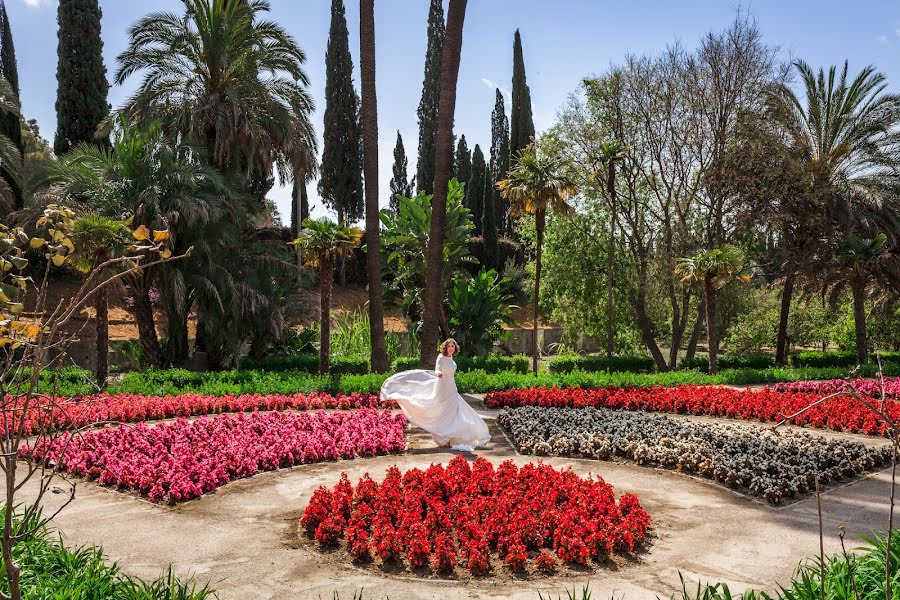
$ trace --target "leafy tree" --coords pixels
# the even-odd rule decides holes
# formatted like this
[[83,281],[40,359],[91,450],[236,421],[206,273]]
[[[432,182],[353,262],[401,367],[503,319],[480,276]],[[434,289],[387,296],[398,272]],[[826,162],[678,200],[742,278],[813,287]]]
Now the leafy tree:
[[513,70],[511,96],[510,141],[510,157],[514,162],[520,151],[530,144],[535,134],[535,129],[533,121],[530,90],[526,82],[526,77],[520,32],[517,28],[514,36],[513,55]]
[[[71,238],[75,245],[75,251],[71,258],[72,265],[80,272],[97,276],[101,279],[109,278],[113,273],[100,270],[111,259],[116,257],[131,245],[129,222],[102,216],[94,213],[86,213],[75,218],[71,228]],[[95,325],[95,375],[97,385],[101,388],[105,387],[108,376],[109,332],[108,289],[102,286],[94,295]],[[168,234],[159,233],[157,237],[162,238]]]
[[533,373],[537,374],[539,351],[538,329],[541,268],[541,256],[545,224],[548,210],[563,216],[574,215],[574,209],[565,201],[577,191],[575,183],[567,175],[565,162],[542,151],[537,144],[533,143],[519,154],[515,166],[507,173],[507,178],[500,181],[497,186],[503,198],[509,201],[511,216],[533,215],[535,219],[536,240],[535,247],[535,281],[533,303]]
[[[414,321],[420,321],[422,314],[422,293],[424,289],[428,246],[432,220],[432,196],[421,192],[412,198],[398,196],[398,211],[382,210],[381,219],[384,231],[384,245],[388,252],[388,262],[396,275],[395,283],[403,294],[405,312]],[[462,264],[470,260],[468,244],[472,228],[471,214],[462,202],[462,188],[456,180],[450,180],[448,190],[441,275],[443,290],[449,290],[450,283],[458,272]]]
[[405,151],[401,135],[398,129],[397,134],[397,139],[394,150],[394,161],[392,171],[392,178],[389,185],[391,193],[389,204],[390,208],[396,212],[399,206],[398,196],[407,197],[413,196],[415,177],[412,181],[408,179],[408,160]]
[[499,259],[498,229],[497,222],[497,213],[494,196],[496,190],[490,168],[488,167],[484,179],[483,191],[481,195],[482,201],[482,210],[481,225],[484,248],[485,266],[492,268],[500,268]]
[[465,135],[462,135],[457,144],[452,177],[457,179],[465,189],[471,179],[472,163],[472,157],[466,141]]
[[482,225],[482,221],[485,192],[485,182],[488,174],[487,167],[483,153],[479,145],[477,143],[472,153],[471,170],[470,178],[465,187],[465,205],[469,210],[473,218],[474,229],[473,234],[479,236],[483,234]]
[[[491,175],[491,187],[490,204],[495,212],[494,223],[498,236],[506,235],[509,231],[506,207],[495,184],[506,178],[510,165],[510,139],[509,122],[506,116],[504,98],[498,88],[495,94],[495,104],[492,114],[491,128],[492,136],[490,167]],[[487,195],[484,202],[488,201]]]
[[309,117],[314,107],[308,90],[309,80],[302,66],[306,59],[305,54],[283,27],[262,18],[270,9],[268,1],[183,0],[184,13],[153,12],[131,26],[129,47],[119,55],[115,82],[120,85],[134,74],[143,73],[144,78],[126,108],[134,123],[159,121],[170,136],[181,135],[188,142],[204,148],[208,160],[224,173],[244,175],[250,183],[270,180],[274,164],[282,180],[291,180],[298,163],[309,162],[316,149],[316,137]]
[[488,354],[492,350],[495,340],[500,339],[503,333],[503,326],[513,324],[512,312],[516,307],[509,305],[512,298],[506,291],[510,280],[499,275],[495,270],[482,270],[473,277],[457,277],[453,280],[449,293],[449,323],[453,337],[470,353],[476,355]]
[[709,374],[715,374],[719,371],[717,362],[719,343],[717,323],[717,295],[719,290],[734,281],[749,282],[750,276],[743,273],[745,269],[745,259],[743,254],[736,246],[725,246],[701,252],[692,257],[681,259],[675,269],[685,283],[700,282],[703,286],[706,310],[706,322],[708,338],[709,366]]
[[326,82],[322,161],[318,186],[319,193],[325,203],[337,213],[339,224],[343,225],[357,221],[363,214],[361,135],[359,120],[359,98],[352,81],[353,65],[349,47],[348,33],[343,0],[332,0],[331,25],[326,56]]
[[441,89],[442,55],[445,33],[445,27],[443,11],[443,0],[431,0],[428,18],[427,35],[427,43],[422,94],[417,111],[419,131],[418,144],[417,167],[415,180],[417,191],[432,194],[434,189],[436,150],[436,135],[438,124],[438,111]]
[[375,39],[374,0],[360,0],[360,54],[362,97],[361,115],[364,152],[365,186],[366,248],[368,285],[370,334],[370,364],[373,371],[379,373],[386,372],[390,366],[385,347],[384,316],[382,294],[382,277],[379,228],[378,169],[378,147]]
[[306,219],[299,237],[293,242],[306,250],[307,262],[311,267],[318,267],[320,288],[320,374],[327,374],[330,369],[330,341],[332,276],[335,259],[351,255],[362,239],[362,233],[358,228],[342,226],[326,219],[317,220]]
[[58,10],[58,37],[57,98],[56,103],[57,125],[54,149],[58,156],[64,154],[80,143],[96,143],[99,125],[109,112],[107,97],[109,86],[102,54],[103,44],[101,33],[101,11],[98,0],[60,0]]
[[432,360],[438,341],[438,327],[442,310],[442,295],[443,283],[441,275],[443,264],[443,251],[448,193],[453,156],[453,129],[464,22],[467,0],[450,0],[448,8],[448,20],[442,48],[440,90],[437,123],[434,187],[435,192],[432,205],[432,218],[427,253],[423,324],[420,353],[420,367],[427,368]]
[[616,239],[616,227],[618,206],[617,201],[617,192],[615,183],[616,165],[624,159],[628,151],[628,147],[618,142],[607,142],[600,145],[600,152],[601,164],[606,170],[606,187],[610,203],[610,221],[609,242],[607,248],[607,331],[606,348],[607,356],[611,357],[614,351],[615,337],[613,328],[614,294],[614,263]]
[[[4,165],[3,175],[0,179],[0,208],[5,213],[15,210],[17,203],[17,190],[21,190],[22,172],[22,156],[19,149],[15,143],[0,130],[0,164]],[[0,119],[13,115],[19,119],[19,102],[17,96],[7,80],[0,74]]]
[[[16,98],[20,96],[18,73],[13,39],[8,16],[6,11],[5,2],[0,2],[0,72],[7,81]],[[22,131],[22,121],[20,110],[15,113],[6,113],[0,116],[0,134],[8,138],[11,143],[17,148],[19,154],[18,165],[23,163],[25,148]],[[6,184],[12,192],[17,210],[24,206],[23,193],[21,181],[10,173],[5,164],[0,169],[0,176],[5,180]]]

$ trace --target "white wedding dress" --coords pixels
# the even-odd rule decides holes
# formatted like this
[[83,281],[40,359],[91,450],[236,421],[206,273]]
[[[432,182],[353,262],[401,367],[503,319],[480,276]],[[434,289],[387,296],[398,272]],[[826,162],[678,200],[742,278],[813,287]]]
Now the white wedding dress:
[[[454,377],[457,366],[452,358],[439,353],[434,372],[425,370],[414,370],[397,373],[386,380],[381,389],[381,399],[397,402],[411,423],[431,433],[435,443],[440,446],[450,445],[453,449],[470,452],[476,447],[485,446],[491,438],[486,423],[466,402],[458,392]],[[442,377],[437,377],[436,372],[442,373]]]

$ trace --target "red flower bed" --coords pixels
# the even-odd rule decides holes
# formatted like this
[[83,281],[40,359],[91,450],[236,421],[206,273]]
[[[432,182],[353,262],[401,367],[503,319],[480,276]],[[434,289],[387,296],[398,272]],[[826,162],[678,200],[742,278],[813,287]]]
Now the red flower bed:
[[405,416],[372,409],[361,409],[353,412],[337,413],[314,412],[301,414],[272,412],[218,416],[214,418],[184,419],[152,426],[142,423],[131,426],[108,427],[79,435],[65,434],[54,440],[23,448],[22,456],[59,463],[64,471],[122,489],[131,489],[149,497],[151,501],[174,503],[191,499],[214,490],[232,480],[250,476],[262,471],[309,463],[401,452],[405,449]]
[[[845,390],[845,380],[839,379],[820,381],[802,381],[776,384],[771,388],[780,392],[803,392],[826,395]],[[856,378],[851,383],[861,395],[880,398],[881,390],[879,382],[873,379]],[[884,377],[885,396],[891,398],[900,398],[900,377]]]
[[101,394],[58,399],[53,411],[30,409],[26,425],[28,434],[40,428],[59,429],[71,429],[108,421],[123,422],[138,422],[234,412],[372,408],[393,408],[397,405],[392,401],[382,402],[377,394],[339,394],[335,396],[326,393],[294,394],[246,394],[226,396],[217,396],[189,393],[180,395],[152,396],[137,394]]
[[[726,388],[686,385],[671,387],[602,388],[598,389],[566,388],[538,388],[492,392],[485,396],[485,404],[491,408],[530,406],[557,407],[587,407],[666,412],[724,417],[750,420],[777,421],[810,405],[821,398],[823,394],[782,392],[766,389],[757,391]],[[811,409],[791,421],[795,424],[849,432],[884,435],[887,428],[866,408],[854,399],[838,396]],[[890,401],[886,409],[893,420],[900,420],[900,403]]]
[[631,552],[638,543],[647,539],[650,517],[633,494],[623,494],[617,502],[612,487],[599,477],[584,479],[569,470],[557,470],[545,464],[528,464],[520,468],[508,460],[496,468],[482,457],[470,464],[458,455],[447,466],[433,465],[426,470],[412,469],[403,474],[394,465],[379,485],[366,474],[354,488],[344,473],[334,489],[317,488],[300,522],[307,535],[326,546],[339,544],[343,540],[353,561],[405,561],[413,570],[430,566],[433,571],[447,576],[459,563],[475,575],[484,575],[492,569],[492,558],[505,563],[511,570],[520,571],[533,562],[535,568],[549,573],[557,567],[551,549],[562,562],[584,565],[615,552]]

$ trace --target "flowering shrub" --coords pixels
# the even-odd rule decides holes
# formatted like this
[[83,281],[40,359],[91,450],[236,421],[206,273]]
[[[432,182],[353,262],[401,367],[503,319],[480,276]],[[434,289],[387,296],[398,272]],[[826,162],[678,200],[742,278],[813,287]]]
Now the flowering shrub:
[[[22,455],[31,459],[57,462],[66,472],[122,489],[135,490],[155,502],[175,503],[188,500],[217,489],[232,480],[250,476],[262,471],[324,461],[403,452],[405,448],[404,432],[406,421],[404,415],[370,409],[343,413],[259,413],[218,416],[214,418],[184,419],[152,426],[142,423],[131,426],[108,427],[79,435],[66,434],[49,443],[23,448]],[[336,526],[330,535],[336,540],[344,531]]]
[[[817,394],[823,396],[845,390],[845,380],[839,379],[821,381],[801,381],[775,384],[772,389],[781,392],[801,392]],[[852,380],[852,384],[861,395],[880,398],[881,394],[881,389],[878,381],[873,379],[857,378]],[[900,377],[884,377],[885,396],[891,398],[900,398]]]
[[[366,474],[353,489],[345,474],[332,490],[322,487],[315,491],[299,523],[308,536],[327,546],[343,537],[352,560],[376,558],[385,563],[404,560],[414,570],[430,564],[433,570],[444,575],[452,573],[459,562],[476,577],[490,573],[492,554],[512,570],[521,571],[531,563],[547,573],[557,567],[550,549],[563,561],[583,565],[616,552],[630,552],[647,537],[651,518],[634,495],[624,494],[617,503],[612,487],[599,477],[583,479],[569,470],[557,470],[546,464],[528,464],[518,469],[511,460],[496,466],[480,457],[471,464],[461,457],[454,457],[447,466],[433,465],[426,470],[412,469],[402,474],[396,466],[390,468],[381,484],[374,481]],[[366,548],[360,548],[360,540],[366,540]]]
[[60,429],[71,429],[105,421],[128,422],[137,422],[234,412],[373,408],[380,407],[393,408],[397,405],[392,401],[382,402],[376,394],[339,394],[335,396],[316,392],[308,394],[249,394],[217,396],[187,393],[174,396],[150,396],[138,394],[99,394],[58,400],[59,405],[52,412],[33,410],[26,416],[28,432],[41,428]]
[[[672,469],[708,478],[743,492],[763,497],[773,505],[814,490],[816,476],[824,484],[856,476],[890,462],[891,446],[871,447],[858,442],[839,440],[795,430],[777,430],[755,426],[708,423],[648,414],[589,408],[580,409],[523,407],[501,411],[497,421],[512,435],[513,442],[521,452],[538,455],[583,456],[604,460],[614,456],[624,457],[642,464]],[[565,560],[585,554],[580,538],[564,539],[565,553],[556,552]],[[623,497],[619,504],[620,509],[627,513],[636,499]],[[588,550],[593,551],[591,544],[606,541],[588,539]]]
[[[737,419],[769,421],[777,421],[810,405],[821,398],[821,394],[802,392],[781,392],[770,389],[758,390],[738,390],[730,388],[691,386],[587,389],[577,388],[537,388],[496,392],[486,395],[485,402],[489,408],[511,408],[524,406],[622,409],[632,411],[658,411],[676,413],[727,417]],[[874,435],[886,435],[887,425],[878,420],[873,413],[853,398],[837,397],[816,406],[791,420],[792,424]],[[887,413],[896,421],[900,420],[900,402],[889,402],[886,408]]]

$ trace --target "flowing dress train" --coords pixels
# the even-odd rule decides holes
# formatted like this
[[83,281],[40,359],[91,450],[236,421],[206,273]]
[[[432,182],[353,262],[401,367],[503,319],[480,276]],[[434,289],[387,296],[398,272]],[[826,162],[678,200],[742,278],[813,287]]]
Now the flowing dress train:
[[[458,392],[455,382],[456,365],[452,358],[439,353],[434,372],[425,370],[414,370],[397,373],[386,380],[381,389],[381,399],[397,402],[411,423],[431,433],[435,443],[440,446],[449,445],[458,450],[470,451],[477,447],[486,445],[491,438],[486,423],[466,402]],[[436,372],[442,373],[442,377],[437,377]]]

